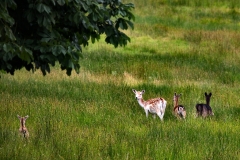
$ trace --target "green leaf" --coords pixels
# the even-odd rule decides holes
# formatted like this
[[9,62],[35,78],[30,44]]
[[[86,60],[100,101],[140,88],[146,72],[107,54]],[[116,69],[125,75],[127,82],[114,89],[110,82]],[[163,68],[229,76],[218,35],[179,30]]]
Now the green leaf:
[[54,55],[48,54],[42,54],[41,56],[40,54],[40,59],[43,61],[47,61],[49,63],[53,65],[55,64],[56,57]]
[[55,0],[51,0],[54,6],[56,5]]
[[49,6],[45,5],[43,5],[44,11],[49,14],[50,12],[51,14],[51,10]]
[[16,9],[17,8],[17,4],[13,1],[15,0],[8,0],[7,2],[7,6],[13,9]]
[[12,48],[13,47],[9,44],[5,44],[3,45],[3,49],[5,52],[9,52]]
[[54,15],[52,14],[48,16],[50,17],[49,18],[54,25],[55,23]]
[[128,27],[126,21],[126,20],[120,18],[118,21],[119,21],[119,27],[124,30],[127,29],[128,29]]
[[77,74],[79,74],[80,69],[80,65],[79,64],[75,64],[75,68],[74,68]]
[[74,65],[72,61],[70,59],[68,63],[68,68],[70,68],[74,69]]
[[47,28],[49,30],[53,29],[52,28],[52,27],[50,19],[46,18],[48,17],[43,17],[43,26]]
[[98,19],[97,15],[94,13],[92,13],[93,19],[94,22],[95,20],[95,23]]
[[40,3],[36,5],[36,7],[37,11],[41,13],[44,12],[44,4]]
[[12,65],[8,63],[6,65],[9,70],[13,69],[12,68]]
[[35,19],[35,17],[33,13],[31,12],[30,11],[27,15],[27,19],[29,22],[33,22]]
[[81,20],[82,16],[81,13],[77,12],[78,13],[75,13],[73,17],[73,22],[74,20],[75,24],[79,24]]
[[53,38],[49,37],[47,38],[43,38],[42,37],[41,42],[48,42]]
[[85,11],[88,11],[89,8],[87,4],[85,4],[85,2],[80,1],[81,6],[83,7]]
[[134,29],[134,25],[131,21],[127,20],[126,19],[127,24],[132,28],[130,29]]
[[114,28],[112,26],[108,26],[105,28],[105,32],[107,36],[112,36],[110,35],[114,34]]
[[2,19],[6,22],[9,23],[10,26],[14,25],[15,22],[13,18],[6,12],[1,12],[0,15],[0,19]]
[[68,68],[66,69],[67,71],[66,73],[69,77],[71,74],[72,68]]
[[53,55],[57,56],[62,53],[63,54],[65,55],[66,53],[66,49],[61,45],[56,45],[52,47],[52,51]]
[[135,5],[132,3],[127,3],[129,4],[124,4],[125,6],[131,8],[135,8]]
[[61,6],[63,6],[65,4],[65,0],[57,0],[57,3]]
[[123,10],[119,10],[119,14],[124,17],[126,16],[126,12]]
[[14,54],[10,52],[7,52],[3,54],[3,60],[6,62],[10,60],[12,60],[12,59],[15,55]]
[[12,34],[12,30],[7,26],[4,27],[7,37],[12,40],[15,41],[16,39],[13,33]]
[[20,58],[25,61],[29,63],[30,63],[32,58],[33,58],[32,55],[32,51],[24,47],[19,47],[20,53],[18,54],[19,58]]
[[43,18],[42,14],[41,16],[40,14],[37,18],[37,23],[41,26],[42,26]]
[[135,21],[135,17],[132,13],[128,11],[127,13],[129,21],[130,20],[133,19],[131,20]]
[[95,40],[99,40],[100,36],[96,33],[92,33],[91,35],[91,39],[92,43],[95,43]]

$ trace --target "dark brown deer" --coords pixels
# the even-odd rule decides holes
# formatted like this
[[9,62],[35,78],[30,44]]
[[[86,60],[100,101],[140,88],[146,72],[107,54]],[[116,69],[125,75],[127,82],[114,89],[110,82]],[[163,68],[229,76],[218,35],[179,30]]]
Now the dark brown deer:
[[201,116],[205,118],[205,117],[214,115],[213,111],[212,113],[212,108],[210,106],[210,99],[212,95],[212,93],[207,94],[205,91],[206,104],[196,104],[196,111],[197,117]]
[[173,99],[174,103],[174,107],[173,112],[174,110],[174,114],[177,118],[181,118],[185,119],[186,117],[186,111],[184,106],[183,105],[179,105],[178,103],[179,97],[182,95],[180,94],[174,93],[174,98]]
[[20,126],[19,131],[21,135],[25,138],[28,138],[29,137],[29,133],[25,125],[26,120],[29,116],[28,115],[24,117],[22,117],[18,115],[17,116],[20,121]]

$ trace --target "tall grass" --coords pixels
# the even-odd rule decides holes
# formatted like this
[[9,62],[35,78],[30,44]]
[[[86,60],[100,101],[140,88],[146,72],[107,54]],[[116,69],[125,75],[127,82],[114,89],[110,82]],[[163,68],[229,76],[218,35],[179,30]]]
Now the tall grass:
[[[239,117],[240,112],[239,103],[240,68],[239,45],[240,36],[239,31],[239,1],[176,1],[158,1],[133,1],[136,6],[135,12],[136,18],[135,31],[125,31],[131,38],[131,43],[123,48],[115,48],[104,43],[104,37],[97,43],[84,48],[83,57],[80,62],[81,70],[79,75],[74,73],[69,77],[56,66],[51,69],[51,74],[43,77],[39,71],[33,74],[23,70],[16,72],[14,76],[8,75],[1,75],[0,84],[0,155],[1,159],[185,159],[240,159]],[[154,119],[150,114],[147,119],[143,110],[137,103],[131,90],[133,88],[138,90],[145,89],[144,99],[160,96],[168,101],[163,123],[158,118]],[[213,95],[210,104],[215,115],[209,119],[195,118],[195,103],[205,103],[204,92],[212,92]],[[173,92],[183,93],[179,103],[185,106],[187,110],[187,117],[185,121],[179,121],[172,115],[173,105]],[[19,121],[16,114],[24,116],[29,115],[26,124],[30,133],[29,140],[22,139],[18,134]],[[234,19],[231,15],[234,10]]]

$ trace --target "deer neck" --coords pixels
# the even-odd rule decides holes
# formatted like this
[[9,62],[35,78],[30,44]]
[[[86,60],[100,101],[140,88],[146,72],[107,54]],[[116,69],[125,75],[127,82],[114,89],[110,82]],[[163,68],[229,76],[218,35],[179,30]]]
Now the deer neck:
[[144,98],[138,98],[137,100],[140,106],[144,108],[146,105],[146,101],[144,100],[142,99]]
[[209,105],[210,105],[210,99],[206,99],[206,104]]
[[25,120],[21,119],[21,123],[20,126],[21,130],[24,130],[26,128],[25,125],[24,121]]
[[177,99],[175,100],[174,101],[174,111],[178,106],[178,99]]

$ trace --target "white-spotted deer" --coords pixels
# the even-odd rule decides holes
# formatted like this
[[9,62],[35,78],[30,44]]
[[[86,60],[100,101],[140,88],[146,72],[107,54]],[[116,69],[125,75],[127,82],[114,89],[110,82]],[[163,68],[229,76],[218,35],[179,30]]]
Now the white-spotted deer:
[[205,117],[210,116],[215,114],[212,112],[212,108],[210,106],[210,99],[212,95],[212,93],[207,94],[205,91],[206,104],[196,104],[196,111],[197,117],[201,116],[205,118]]
[[21,135],[25,138],[28,138],[29,137],[29,133],[25,125],[26,120],[29,116],[28,115],[24,117],[22,117],[18,115],[17,116],[20,121],[20,126],[19,131]]
[[179,105],[178,103],[179,97],[182,95],[180,94],[174,93],[174,98],[173,99],[174,103],[174,107],[173,112],[174,110],[174,114],[177,118],[181,118],[185,119],[186,117],[186,111],[184,106],[183,105]]
[[143,97],[142,96],[145,92],[145,90],[139,91],[137,91],[134,89],[131,90],[135,93],[135,98],[136,98],[139,104],[144,110],[146,114],[146,117],[148,117],[148,112],[152,113],[153,115],[154,113],[154,118],[156,113],[162,121],[163,119],[163,117],[165,112],[167,101],[162,98],[155,98],[147,100],[148,101],[143,100]]

